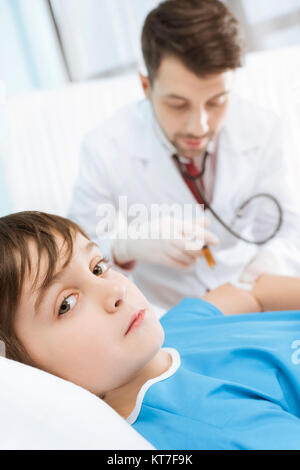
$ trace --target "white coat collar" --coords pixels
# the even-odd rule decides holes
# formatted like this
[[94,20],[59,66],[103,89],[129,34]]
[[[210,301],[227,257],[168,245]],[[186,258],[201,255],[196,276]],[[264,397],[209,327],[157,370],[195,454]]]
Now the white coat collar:
[[151,118],[152,123],[152,127],[155,135],[163,147],[172,155],[176,153],[176,149],[174,146],[168,139],[165,135],[157,121],[152,110],[152,120]]
[[163,133],[153,113],[152,106],[150,102],[146,99],[138,103],[139,111],[136,117],[137,120],[132,130],[132,134],[129,139],[126,137],[126,144],[130,154],[133,158],[137,158],[144,161],[153,161],[176,153],[176,149],[169,141]]

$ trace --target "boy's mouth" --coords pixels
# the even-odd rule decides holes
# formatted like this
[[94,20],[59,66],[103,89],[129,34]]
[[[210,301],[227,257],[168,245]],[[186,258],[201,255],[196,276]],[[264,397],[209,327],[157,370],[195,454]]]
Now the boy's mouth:
[[135,313],[134,313],[131,319],[131,321],[127,330],[125,334],[126,335],[131,331],[136,328],[143,322],[145,315],[145,309],[142,309]]

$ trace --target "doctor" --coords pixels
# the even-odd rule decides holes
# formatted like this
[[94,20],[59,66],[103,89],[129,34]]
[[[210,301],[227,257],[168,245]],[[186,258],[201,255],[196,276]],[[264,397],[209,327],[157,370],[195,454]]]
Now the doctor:
[[[122,109],[86,137],[83,145],[79,175],[75,186],[69,217],[79,223],[93,239],[98,240],[102,250],[120,269],[130,273],[138,286],[153,303],[168,309],[185,297],[201,297],[208,291],[228,282],[243,283],[238,285],[251,286],[259,274],[266,272],[289,275],[299,275],[300,256],[299,241],[299,215],[293,204],[285,178],[278,119],[268,112],[240,99],[232,93],[235,70],[242,65],[243,44],[238,23],[224,4],[218,0],[166,0],[146,17],[142,35],[142,47],[147,73],[140,75],[146,99]],[[250,245],[233,237],[206,211],[203,243],[210,247],[216,262],[214,270],[208,266],[201,250],[188,250],[183,240],[121,239],[105,234],[99,228],[99,215],[103,207],[112,206],[119,210],[118,203],[120,196],[126,196],[127,205],[141,204],[150,209],[151,204],[198,204],[199,200],[182,176],[174,159],[174,153],[190,169],[201,169],[206,150],[209,154],[201,184],[207,200],[224,221],[231,221],[235,210],[252,195],[265,192],[273,195],[279,200],[284,212],[284,222],[280,232],[273,240],[262,246]],[[242,229],[246,230],[251,222],[245,218]],[[129,210],[124,218],[131,220]]]

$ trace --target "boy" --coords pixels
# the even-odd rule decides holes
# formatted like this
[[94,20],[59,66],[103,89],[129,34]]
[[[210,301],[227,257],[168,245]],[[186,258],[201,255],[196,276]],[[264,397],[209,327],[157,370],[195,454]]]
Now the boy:
[[[258,313],[266,308],[297,309],[300,280],[265,275],[260,277],[252,293],[242,292],[229,285],[209,294],[206,301],[194,298],[185,299],[169,311],[159,322],[145,297],[130,280],[108,266],[99,249],[76,224],[64,218],[38,212],[24,212],[0,218],[0,319],[1,335],[6,344],[7,357],[32,365],[82,386],[103,399],[158,449],[300,449],[300,402],[298,398],[300,387],[298,348],[300,333],[300,311],[269,313]],[[253,314],[224,316],[214,303],[220,307],[224,301],[225,314],[237,313],[228,300]]]

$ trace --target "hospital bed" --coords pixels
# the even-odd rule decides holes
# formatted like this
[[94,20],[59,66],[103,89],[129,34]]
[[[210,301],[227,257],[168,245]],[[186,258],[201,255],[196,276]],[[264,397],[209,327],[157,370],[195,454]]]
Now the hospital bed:
[[[118,108],[143,96],[137,73],[131,73],[126,75],[70,85],[60,89],[33,92],[7,99],[6,115],[10,128],[10,146],[4,162],[4,168],[7,185],[10,191],[11,211],[40,210],[66,216],[77,171],[80,144],[86,132],[96,126]],[[46,373],[0,357],[0,392],[1,414],[0,449],[51,449],[55,448],[102,449],[151,449],[152,447],[106,404],[87,391]],[[300,141],[298,137],[300,126],[300,45],[285,49],[248,55],[245,68],[238,73],[235,86],[237,92],[246,98],[274,111],[283,118],[286,160],[290,170],[291,184],[295,182],[300,174]],[[159,306],[155,306],[158,317],[164,313]],[[300,191],[294,194],[300,200]]]

